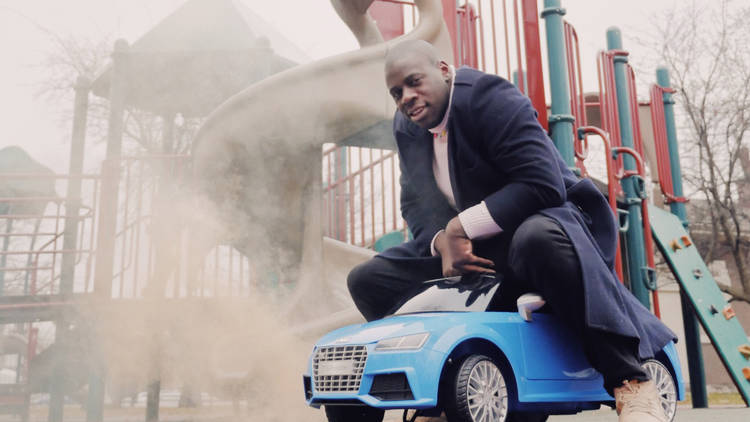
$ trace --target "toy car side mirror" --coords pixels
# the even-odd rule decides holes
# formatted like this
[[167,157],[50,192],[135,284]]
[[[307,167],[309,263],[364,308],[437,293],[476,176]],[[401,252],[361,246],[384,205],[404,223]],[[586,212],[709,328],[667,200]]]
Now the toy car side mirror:
[[546,302],[542,296],[536,293],[527,293],[520,296],[517,300],[517,306],[518,312],[523,319],[529,323],[532,319],[531,313],[535,311],[542,307]]

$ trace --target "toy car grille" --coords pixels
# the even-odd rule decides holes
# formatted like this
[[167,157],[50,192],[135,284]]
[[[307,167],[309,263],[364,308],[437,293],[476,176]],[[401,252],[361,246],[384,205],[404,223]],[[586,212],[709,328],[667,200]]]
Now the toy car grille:
[[358,392],[367,357],[366,347],[362,345],[351,346],[331,346],[318,348],[312,363],[315,391],[320,392]]

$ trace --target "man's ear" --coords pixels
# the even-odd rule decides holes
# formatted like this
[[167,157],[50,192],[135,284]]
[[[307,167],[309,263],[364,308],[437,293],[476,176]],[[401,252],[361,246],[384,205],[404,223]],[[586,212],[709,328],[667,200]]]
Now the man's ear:
[[442,60],[438,62],[438,67],[440,68],[443,78],[447,81],[449,81],[452,75],[451,74],[450,66],[444,61],[443,62]]

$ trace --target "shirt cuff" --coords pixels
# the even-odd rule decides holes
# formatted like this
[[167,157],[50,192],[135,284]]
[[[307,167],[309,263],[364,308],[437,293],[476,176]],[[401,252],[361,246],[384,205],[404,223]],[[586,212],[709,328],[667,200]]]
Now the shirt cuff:
[[431,241],[430,246],[431,255],[434,256],[438,256],[439,254],[435,248],[435,243],[437,236],[441,233],[445,232],[445,230],[441,229],[434,235]]
[[504,230],[493,220],[484,201],[463,211],[458,216],[460,221],[469,239],[475,240],[488,238],[498,234]]

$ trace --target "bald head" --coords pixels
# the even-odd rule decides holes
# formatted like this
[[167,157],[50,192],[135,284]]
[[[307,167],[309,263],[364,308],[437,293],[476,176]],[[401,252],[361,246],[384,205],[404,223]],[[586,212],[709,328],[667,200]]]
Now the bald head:
[[437,49],[429,43],[423,40],[406,40],[399,43],[388,49],[385,60],[385,67],[387,72],[388,67],[393,65],[393,63],[407,57],[419,58],[424,60],[430,64],[437,65],[440,61]]
[[452,75],[449,65],[444,61],[440,60],[437,50],[430,44],[421,40],[408,40],[396,44],[387,51],[385,62],[385,75],[387,87],[399,110],[409,119],[421,127],[427,129],[434,127],[441,121],[447,107],[452,79]]

